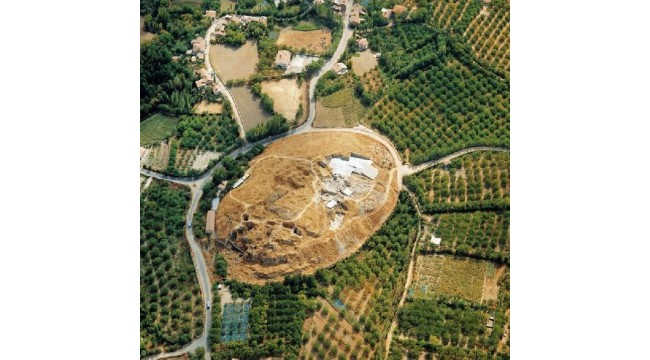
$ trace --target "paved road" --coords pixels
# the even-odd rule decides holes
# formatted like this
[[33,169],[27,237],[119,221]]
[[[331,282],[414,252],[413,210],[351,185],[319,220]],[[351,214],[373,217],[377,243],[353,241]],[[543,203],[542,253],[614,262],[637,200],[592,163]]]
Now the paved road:
[[217,74],[213,69],[210,62],[209,57],[210,40],[211,34],[215,31],[216,27],[216,19],[208,29],[205,36],[205,43],[206,41],[204,63],[209,74],[214,74],[214,78],[219,90],[228,100],[231,104],[233,108],[233,113],[236,120],[239,126],[239,136],[246,141],[245,135],[245,131],[239,110],[230,92],[219,77],[215,74]]
[[445,156],[438,159],[426,162],[415,166],[407,165],[402,165],[402,172],[404,176],[413,174],[441,163],[447,163],[457,157],[470,153],[480,151],[486,151],[507,152],[510,150],[508,149],[497,147],[469,147],[471,148],[466,148]]
[[[310,107],[307,121],[302,125],[282,134],[277,135],[252,143],[247,143],[227,155],[235,158],[248,151],[258,144],[265,146],[289,136],[310,132],[348,132],[368,135],[383,144],[390,152],[394,160],[397,171],[398,189],[402,190],[402,180],[403,176],[412,174],[440,163],[448,162],[454,158],[476,151],[509,151],[505,149],[492,147],[475,147],[464,149],[441,158],[415,166],[403,165],[398,152],[389,140],[371,129],[361,126],[353,128],[331,128],[317,129],[312,126],[315,116],[315,86],[319,79],[336,64],[343,53],[353,32],[349,27],[349,17],[353,2],[349,0],[344,18],[343,33],[339,43],[332,57],[310,81],[309,94]],[[202,195],[202,189],[206,182],[210,180],[214,169],[222,165],[218,163],[200,176],[192,177],[177,177],[161,174],[150,170],[140,169],[141,174],[159,179],[189,186],[192,191],[192,201],[186,216],[186,225],[190,224]],[[186,227],[186,236],[192,252],[192,257],[203,296],[204,304],[211,303],[212,295],[210,282],[206,264],[200,246],[195,240],[192,228]],[[208,345],[208,330],[211,325],[211,309],[206,311],[206,319],[203,334],[186,346],[174,352],[158,354],[145,359],[160,359],[195,351],[199,347],[204,347],[206,351],[205,360],[210,359],[210,349]],[[243,124],[236,105],[232,96],[221,80],[215,76],[219,88],[233,105],[235,117],[239,124],[240,137],[245,138]],[[214,73],[209,60],[209,43],[210,35],[215,29],[216,24],[212,23],[206,34],[206,51],[205,64],[209,73]],[[412,278],[413,264],[415,249],[415,244],[411,256],[405,290],[398,306],[403,304]],[[397,324],[393,321],[386,344],[386,354],[388,354],[393,333]],[[418,238],[421,231],[419,225]]]

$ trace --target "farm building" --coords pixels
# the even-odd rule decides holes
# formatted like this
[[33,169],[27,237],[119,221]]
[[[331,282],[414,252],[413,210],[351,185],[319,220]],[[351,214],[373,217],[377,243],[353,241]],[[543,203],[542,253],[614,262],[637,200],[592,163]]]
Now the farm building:
[[205,16],[212,19],[215,19],[217,15],[217,12],[214,10],[206,10]]
[[206,223],[205,232],[209,235],[213,234],[215,229],[215,211],[210,209],[207,213],[206,219]]
[[202,60],[204,60],[205,57],[203,52],[199,52],[196,56],[197,56],[197,59]]
[[342,63],[338,63],[333,66],[333,70],[336,74],[341,75],[342,75],[348,72],[348,69],[346,65]]
[[362,51],[367,49],[368,47],[368,41],[366,38],[362,38],[357,41],[358,48]]
[[350,24],[354,26],[359,26],[364,19],[361,16],[366,14],[366,12],[362,5],[358,4],[354,4],[351,11],[350,16]]
[[350,188],[346,188],[341,192],[345,195],[349,197],[350,196],[354,193],[353,192]]
[[287,50],[279,50],[277,54],[275,59],[274,66],[280,68],[285,69],[289,66],[291,59],[291,53]]
[[304,55],[296,55],[291,58],[290,63],[285,73],[285,74],[300,73],[304,70],[307,65],[320,58],[316,56]]
[[200,36],[198,36],[198,37],[191,41],[193,54],[194,53],[203,52],[205,51],[205,43],[204,39]]
[[197,88],[201,88],[207,85],[205,80],[204,79],[200,79],[196,81],[195,80],[195,84]]
[[436,245],[440,245],[442,239],[437,237],[434,235],[432,235],[430,241],[432,243]]
[[378,170],[372,166],[372,160],[364,159],[352,156],[349,159],[335,158],[330,159],[329,167],[332,169],[332,173],[340,176],[344,178],[349,178],[353,172],[362,175],[374,180],[378,174]]

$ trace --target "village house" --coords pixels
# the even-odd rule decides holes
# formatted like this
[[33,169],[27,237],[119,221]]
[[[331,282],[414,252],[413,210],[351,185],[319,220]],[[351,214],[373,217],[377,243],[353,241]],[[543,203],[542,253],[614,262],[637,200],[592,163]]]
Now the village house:
[[350,17],[350,24],[354,26],[356,26],[360,25],[362,21],[364,21],[363,17],[361,16],[366,14],[366,12],[362,5],[358,4],[354,4],[351,10]]
[[389,20],[392,15],[392,10],[390,9],[382,8],[381,11],[383,17]]
[[346,5],[345,0],[333,0],[333,2],[332,9],[336,12],[345,13],[346,9]]
[[289,51],[285,50],[279,50],[277,54],[275,59],[274,66],[280,68],[285,69],[289,66],[291,59],[291,54]]
[[195,54],[200,52],[204,52],[205,50],[205,43],[204,39],[200,36],[191,41],[192,46],[192,50]]
[[357,43],[359,50],[362,51],[366,50],[368,47],[368,41],[366,38],[362,38],[358,40]]
[[214,10],[206,10],[205,16],[212,19],[215,19],[217,15],[217,12]]
[[334,65],[332,69],[336,74],[341,75],[342,75],[348,72],[348,70],[347,66],[343,63],[338,63]]

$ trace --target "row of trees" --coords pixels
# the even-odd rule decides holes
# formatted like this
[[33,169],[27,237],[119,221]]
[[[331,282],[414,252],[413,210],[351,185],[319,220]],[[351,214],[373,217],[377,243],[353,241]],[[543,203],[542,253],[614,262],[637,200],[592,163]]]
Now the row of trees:
[[155,181],[143,192],[140,203],[141,212],[140,229],[140,318],[141,356],[149,355],[160,351],[161,347],[168,351],[175,350],[189,343],[194,336],[200,334],[203,324],[203,307],[199,288],[189,250],[183,236],[184,222],[184,214],[190,197],[189,190],[175,187],[166,183]]

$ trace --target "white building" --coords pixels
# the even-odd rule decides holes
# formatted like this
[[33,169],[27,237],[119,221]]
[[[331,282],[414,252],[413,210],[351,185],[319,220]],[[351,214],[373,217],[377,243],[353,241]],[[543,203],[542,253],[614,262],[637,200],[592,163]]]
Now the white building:
[[328,209],[332,209],[334,207],[338,204],[336,200],[333,199],[329,201],[326,205],[326,206]]
[[348,159],[336,158],[332,158],[329,165],[333,173],[341,176],[347,179],[353,172],[367,177],[374,180],[378,174],[378,170],[372,166],[372,160],[364,159],[352,156]]

